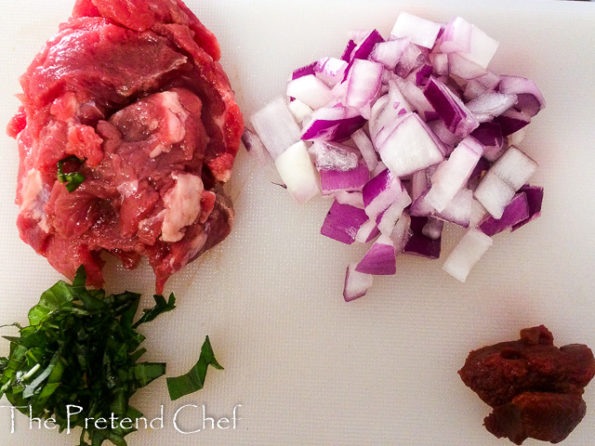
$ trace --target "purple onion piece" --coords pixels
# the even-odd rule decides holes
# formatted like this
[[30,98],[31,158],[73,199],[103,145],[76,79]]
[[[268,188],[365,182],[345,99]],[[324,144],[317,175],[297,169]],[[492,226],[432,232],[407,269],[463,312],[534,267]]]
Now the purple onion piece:
[[340,190],[347,190],[345,191],[357,190],[363,187],[369,179],[369,172],[366,165],[361,161],[355,169],[343,171],[339,170],[320,170],[320,175],[321,189],[323,194],[328,194]]
[[317,139],[327,141],[342,141],[348,138],[357,130],[363,126],[366,122],[365,118],[359,115],[356,116],[348,117],[335,120],[314,120],[305,130],[301,137],[302,140],[313,140]]
[[316,65],[317,61],[307,65],[299,68],[293,71],[291,80],[294,80],[301,77],[308,75],[312,75],[316,74],[314,69]]
[[444,121],[449,131],[463,137],[468,135],[480,125],[472,114],[465,106],[459,98],[445,85],[441,82],[431,77],[423,91],[425,96],[443,121]]
[[358,272],[375,275],[391,275],[396,273],[396,255],[394,246],[392,240],[386,236],[381,236],[377,241],[373,243],[369,250],[355,268]]
[[363,209],[345,204],[341,204],[336,201],[334,201],[325,219],[321,229],[321,234],[328,237],[346,244],[352,244],[355,240],[358,231],[362,224],[366,222],[368,218]]
[[479,229],[488,236],[492,236],[505,230],[511,228],[515,225],[528,219],[530,215],[530,210],[526,194],[523,192],[517,194],[506,207],[501,218],[497,219],[488,214],[484,220],[479,225]]
[[544,192],[543,188],[538,186],[524,185],[518,190],[526,195],[529,210],[529,214],[528,218],[513,225],[511,230],[514,231],[518,229],[533,220],[537,218],[541,215],[541,210]]
[[435,239],[430,238],[423,234],[423,229],[428,221],[428,217],[419,217],[411,216],[411,224],[410,226],[411,236],[405,245],[404,252],[407,253],[420,255],[424,257],[436,259],[440,257],[441,245],[441,238]]

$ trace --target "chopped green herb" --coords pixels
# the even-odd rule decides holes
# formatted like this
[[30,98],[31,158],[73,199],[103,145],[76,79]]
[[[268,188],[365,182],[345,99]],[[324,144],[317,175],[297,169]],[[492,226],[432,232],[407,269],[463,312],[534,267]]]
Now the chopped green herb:
[[208,366],[211,365],[217,369],[224,369],[216,360],[208,335],[202,346],[200,356],[198,361],[188,373],[177,377],[167,378],[167,386],[171,400],[175,400],[181,397],[199,390],[203,388],[206,376]]
[[145,311],[138,322],[132,323],[139,304],[140,295],[130,292],[108,295],[102,290],[86,289],[85,284],[85,270],[80,267],[72,284],[60,281],[43,293],[38,304],[29,311],[29,326],[19,328],[19,337],[5,337],[11,342],[9,358],[0,358],[0,398],[4,393],[12,405],[29,416],[29,406],[33,417],[54,418],[61,432],[68,427],[67,405],[83,406],[83,412],[70,416],[70,427],[79,426],[83,428],[80,439],[80,446],[100,446],[106,439],[118,446],[126,446],[124,437],[135,429],[125,429],[118,425],[114,428],[96,429],[91,421],[85,429],[85,418],[109,418],[112,413],[120,420],[126,417],[134,419],[143,415],[129,404],[129,398],[139,389],[165,373],[165,363],[137,362],[146,350],[138,347],[146,338],[135,329],[140,325],[175,307],[175,296],[171,295],[168,302],[161,296],[154,296],[156,304],[154,308]]
[[82,173],[78,172],[74,172],[64,173],[64,163],[70,161],[77,161],[80,163],[84,162],[75,156],[69,156],[57,162],[57,178],[59,182],[64,183],[66,188],[68,192],[72,192],[77,189],[80,185],[85,179],[85,177]]

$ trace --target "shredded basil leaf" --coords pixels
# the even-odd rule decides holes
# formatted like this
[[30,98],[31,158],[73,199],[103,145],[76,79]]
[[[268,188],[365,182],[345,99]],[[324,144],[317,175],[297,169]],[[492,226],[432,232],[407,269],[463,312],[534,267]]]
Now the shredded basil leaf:
[[79,446],[98,446],[107,440],[117,446],[126,446],[125,436],[134,430],[120,428],[96,429],[92,422],[85,429],[84,418],[109,418],[112,412],[119,420],[126,417],[134,419],[143,415],[128,403],[134,393],[165,373],[165,363],[137,362],[145,351],[140,345],[145,338],[135,330],[140,324],[154,319],[160,314],[176,307],[173,293],[166,302],[163,296],[154,296],[156,306],[145,311],[137,323],[133,321],[141,295],[130,292],[108,295],[102,290],[87,289],[85,285],[86,275],[81,266],[72,284],[60,281],[44,292],[39,301],[29,312],[29,326],[19,327],[19,337],[6,337],[11,343],[8,358],[0,358],[0,398],[4,395],[19,410],[29,416],[29,405],[34,417],[47,418],[52,417],[61,431],[67,427],[66,405],[73,404],[82,407],[84,411],[70,418],[70,427],[79,426],[83,428]]
[[206,376],[208,366],[211,365],[217,369],[222,370],[223,368],[216,360],[208,335],[202,345],[200,357],[198,361],[188,373],[177,377],[167,378],[167,385],[170,397],[172,401],[186,395],[197,391],[203,388]]
[[61,160],[57,164],[57,178],[59,182],[64,183],[66,188],[68,192],[72,192],[78,188],[82,183],[85,179],[85,177],[82,173],[78,172],[74,172],[64,173],[63,169],[64,163],[68,161],[75,160],[82,163],[83,161],[74,156],[70,156]]

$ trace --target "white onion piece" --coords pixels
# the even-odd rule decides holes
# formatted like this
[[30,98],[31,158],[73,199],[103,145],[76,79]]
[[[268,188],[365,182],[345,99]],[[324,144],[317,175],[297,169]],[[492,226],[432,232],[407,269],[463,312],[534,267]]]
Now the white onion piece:
[[422,230],[422,234],[429,238],[433,240],[437,240],[441,238],[442,231],[444,226],[444,221],[436,218],[430,217],[427,222],[424,226]]
[[469,227],[472,212],[473,194],[472,190],[465,188],[458,192],[448,204],[448,206],[442,211],[434,214],[436,217],[463,227]]
[[378,229],[381,234],[388,235],[392,233],[396,223],[402,215],[405,208],[411,204],[411,198],[404,188],[401,193],[395,201],[383,212],[379,222],[378,223]]
[[394,227],[392,232],[390,236],[393,241],[396,253],[399,253],[403,251],[411,235],[410,228],[411,222],[411,218],[408,212],[404,211]]
[[414,43],[420,46],[430,49],[433,47],[439,32],[441,28],[440,24],[405,12],[401,12],[396,21],[391,32],[391,37],[400,38],[407,37]]
[[470,24],[460,17],[455,17],[446,27],[441,37],[441,51],[446,53],[457,52],[466,59],[485,69],[493,57],[498,47],[499,43],[473,24]]
[[489,170],[484,176],[474,192],[474,196],[493,217],[497,219],[501,218],[505,208],[512,198],[514,197],[515,191],[510,185],[505,182],[494,173]]
[[431,179],[432,185],[426,197],[427,202],[439,212],[442,212],[448,205],[453,198],[464,186],[467,182],[479,160],[483,152],[483,147],[473,138],[465,138],[453,151],[448,159],[439,164]]
[[381,63],[390,70],[394,70],[401,56],[409,44],[409,39],[398,39],[377,43],[371,53],[370,59],[376,62]]
[[381,146],[392,132],[396,126],[400,117],[406,113],[412,111],[411,106],[402,94],[396,82],[392,79],[388,81],[388,94],[378,99],[373,105],[369,123],[370,134],[375,146],[377,147]]
[[348,302],[364,296],[373,284],[373,275],[363,273],[356,271],[357,263],[352,263],[347,267],[345,280],[343,294],[345,301]]
[[351,67],[348,77],[347,84],[348,82],[347,92],[345,98],[346,105],[356,108],[361,108],[367,106],[376,96],[379,90],[381,83],[383,68],[381,64],[367,60],[355,59]]
[[404,176],[425,168],[442,161],[443,157],[441,148],[432,137],[429,130],[421,120],[417,114],[406,113],[399,121],[397,126],[387,138],[383,145],[378,148],[381,159],[396,177]]
[[394,176],[389,169],[385,169],[367,182],[364,186],[362,191],[366,214],[373,220],[395,202],[402,193],[406,192],[398,177]]
[[332,88],[344,79],[348,64],[346,61],[332,57],[324,57],[316,62],[314,68],[315,76],[324,82],[328,86]]
[[486,235],[482,232],[476,229],[469,229],[450,254],[443,265],[443,270],[461,282],[465,282],[470,272],[473,267],[487,251],[493,242],[492,238]]
[[487,211],[479,201],[473,198],[470,220],[469,225],[471,227],[475,227],[484,219],[487,214]]
[[399,90],[413,109],[410,111],[416,111],[422,119],[422,120],[427,121],[435,118],[433,117],[429,120],[429,116],[435,116],[435,110],[425,96],[422,89],[421,89],[412,82],[396,77],[395,80]]
[[316,141],[309,147],[309,152],[314,158],[316,167],[319,171],[323,169],[345,171],[355,169],[358,165],[359,159],[358,155],[354,149],[344,144],[320,141]]
[[287,96],[296,98],[310,107],[314,109],[320,108],[332,101],[334,97],[329,87],[314,75],[310,74],[310,75],[303,76],[288,82],[287,89]]
[[525,184],[533,174],[537,168],[537,163],[516,147],[512,146],[493,164],[489,171],[495,174],[509,185],[516,191]]
[[517,96],[514,94],[506,94],[494,92],[487,92],[466,103],[467,108],[472,112],[480,123],[490,121],[495,117],[498,116],[514,105],[517,101]]
[[353,133],[351,137],[353,141],[360,151],[369,171],[373,171],[378,164],[378,156],[371,141],[370,140],[363,129],[358,129]]
[[448,55],[443,53],[430,53],[429,58],[432,64],[433,68],[435,74],[439,76],[448,76],[449,72],[449,66]]
[[313,109],[301,101],[296,99],[288,103],[288,107],[295,119],[297,123],[301,123],[308,117],[313,113]]
[[286,101],[281,97],[276,98],[252,115],[251,120],[252,125],[267,150],[271,155],[275,159],[290,146],[300,139],[300,130],[287,106]]
[[370,241],[379,234],[375,220],[376,219],[370,219],[364,223],[360,228],[355,237],[355,241],[364,244]]
[[298,141],[292,145],[275,159],[275,166],[290,195],[299,203],[304,203],[319,194],[319,180],[318,175],[309,155],[306,143],[302,141]]
[[526,128],[523,128],[507,136],[507,140],[508,146],[516,146],[520,144],[524,139],[526,135]]

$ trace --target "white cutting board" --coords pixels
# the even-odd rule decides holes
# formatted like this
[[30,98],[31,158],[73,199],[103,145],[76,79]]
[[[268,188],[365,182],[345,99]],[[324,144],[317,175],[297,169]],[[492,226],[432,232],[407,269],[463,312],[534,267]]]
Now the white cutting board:
[[[270,183],[277,179],[272,168],[256,163],[241,151],[231,189],[238,214],[233,234],[221,245],[170,280],[166,291],[176,291],[179,308],[144,327],[149,360],[166,360],[170,377],[186,372],[197,360],[203,338],[208,334],[224,371],[209,370],[205,389],[177,401],[169,402],[163,378],[138,393],[133,402],[150,418],[157,417],[161,403],[165,408],[164,428],[129,435],[129,446],[198,445],[345,445],[482,446],[511,444],[491,436],[481,425],[490,409],[462,384],[456,373],[472,348],[518,337],[518,329],[543,323],[553,331],[557,345],[579,342],[595,347],[594,229],[595,207],[593,169],[595,162],[593,107],[595,100],[595,5],[591,3],[517,0],[480,1],[316,0],[289,1],[189,0],[188,4],[220,40],[224,64],[246,117],[284,89],[285,80],[292,69],[325,55],[340,55],[350,29],[376,27],[387,36],[400,9],[445,22],[459,14],[502,42],[491,67],[496,71],[529,76],[541,87],[548,105],[529,128],[523,148],[542,165],[532,182],[546,187],[542,218],[515,233],[498,235],[493,247],[463,285],[441,271],[441,262],[411,257],[398,258],[397,276],[377,279],[368,296],[346,305],[341,296],[345,265],[361,256],[365,249],[345,246],[317,234],[330,202],[320,199],[303,206],[296,205],[281,188]],[[25,322],[27,311],[60,275],[19,239],[15,224],[17,210],[13,202],[17,163],[16,143],[1,134],[2,161],[0,171],[0,323]],[[0,126],[4,125],[17,108],[18,76],[70,11],[72,0],[2,0],[0,55]],[[75,434],[68,437],[49,430],[30,430],[25,416],[17,414],[15,433],[10,434],[10,412],[0,408],[0,443],[4,446],[52,446],[77,444]],[[172,426],[173,413],[185,404],[205,405],[209,415],[231,417],[234,405],[241,404],[237,429],[214,429],[184,436]],[[131,273],[110,262],[106,271],[110,291],[131,289],[151,295],[153,278],[147,266]],[[586,388],[587,415],[564,445],[592,446],[595,435],[595,385]],[[188,407],[179,421],[182,430],[198,428],[201,414]],[[449,230],[442,251],[449,253],[461,231]],[[8,353],[8,342],[1,341],[0,354]]]

